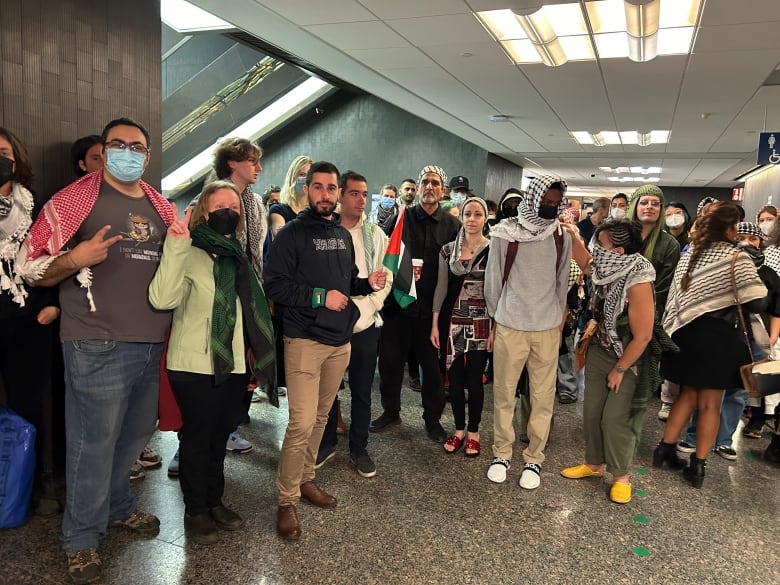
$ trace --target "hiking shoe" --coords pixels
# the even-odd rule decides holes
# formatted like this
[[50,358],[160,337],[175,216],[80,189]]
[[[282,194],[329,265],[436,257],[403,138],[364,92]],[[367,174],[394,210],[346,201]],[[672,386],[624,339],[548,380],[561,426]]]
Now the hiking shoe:
[[128,518],[121,520],[116,520],[109,522],[109,528],[123,528],[141,534],[156,534],[159,532],[160,522],[156,516],[145,512],[136,510]]
[[416,392],[421,392],[421,383],[419,379],[420,378],[410,378],[408,386],[410,389]]
[[735,450],[731,447],[726,445],[722,445],[715,448],[714,451],[719,455],[725,459],[731,461],[737,460],[737,454]]
[[154,450],[147,446],[143,450],[138,460],[137,460],[145,469],[154,468],[161,466],[162,458],[160,454]]
[[356,469],[359,475],[365,478],[370,478],[376,476],[376,466],[366,451],[364,450],[359,452],[350,454],[350,462]]
[[335,446],[332,450],[319,452],[315,461],[314,470],[319,469],[325,465],[329,461],[335,457],[336,453]]
[[494,483],[502,483],[506,481],[507,472],[510,468],[510,460],[494,457],[487,473],[487,478]]
[[696,450],[696,445],[693,444],[686,441],[681,441],[677,443],[676,450],[681,453],[694,453]]
[[145,478],[145,473],[143,465],[140,460],[136,460],[132,465],[130,471],[130,480],[136,480]]
[[659,420],[663,421],[667,421],[671,410],[672,404],[670,403],[663,402],[661,407],[658,413]]
[[211,514],[207,511],[202,513],[193,515],[185,514],[184,521],[185,532],[187,539],[192,541],[200,545],[209,545],[214,544],[219,541],[219,533],[217,525]]
[[78,585],[90,583],[100,580],[102,565],[100,558],[95,548],[90,548],[81,550],[67,555],[68,561],[68,573],[74,583]]
[[179,451],[178,447],[175,453],[168,466],[167,472],[169,477],[178,477],[179,473]]
[[229,452],[241,454],[251,452],[253,449],[253,445],[248,441],[244,439],[236,432],[230,434],[229,438],[226,445],[226,450]]
[[541,466],[534,463],[525,463],[523,469],[519,482],[520,487],[529,490],[538,488],[540,484],[540,480]]

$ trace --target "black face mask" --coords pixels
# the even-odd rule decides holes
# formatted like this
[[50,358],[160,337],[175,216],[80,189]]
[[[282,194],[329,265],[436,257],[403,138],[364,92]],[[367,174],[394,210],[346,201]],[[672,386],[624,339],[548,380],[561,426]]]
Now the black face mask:
[[225,208],[210,212],[207,223],[213,230],[219,234],[226,236],[234,233],[238,225],[240,217],[239,214],[231,209]]
[[4,185],[4,184],[13,179],[14,173],[14,161],[5,157],[0,156],[0,186]]
[[736,245],[747,253],[751,258],[756,268],[760,268],[764,263],[765,258],[763,252],[746,242],[741,242]]
[[502,216],[505,218],[516,217],[518,214],[518,202],[513,204],[506,204],[502,206]]
[[538,212],[538,216],[543,219],[548,220],[552,220],[556,218],[558,211],[558,206],[556,205],[548,206],[550,205],[540,205]]

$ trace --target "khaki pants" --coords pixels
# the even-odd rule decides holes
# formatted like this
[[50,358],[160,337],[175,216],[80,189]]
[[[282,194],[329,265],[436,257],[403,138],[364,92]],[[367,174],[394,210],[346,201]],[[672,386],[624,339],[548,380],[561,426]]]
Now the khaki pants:
[[315,478],[314,465],[328,415],[349,361],[351,347],[349,343],[336,347],[326,345],[307,339],[284,337],[284,356],[288,396],[289,419],[281,451],[277,474],[278,503],[296,503],[300,497],[300,485]]
[[492,448],[494,457],[511,459],[515,435],[513,424],[515,409],[515,392],[523,367],[527,365],[530,383],[531,414],[526,428],[530,443],[523,453],[525,462],[541,464],[545,458],[543,451],[548,438],[554,403],[560,333],[558,328],[537,332],[517,331],[496,323],[494,350],[494,443]]
[[627,369],[617,393],[608,389],[606,382],[607,375],[617,361],[616,356],[611,355],[595,343],[591,343],[588,349],[585,370],[585,386],[583,412],[585,443],[585,462],[594,465],[606,464],[607,471],[613,475],[620,476],[628,473],[633,457],[637,438],[634,434],[629,416],[636,387],[637,378],[634,367]]

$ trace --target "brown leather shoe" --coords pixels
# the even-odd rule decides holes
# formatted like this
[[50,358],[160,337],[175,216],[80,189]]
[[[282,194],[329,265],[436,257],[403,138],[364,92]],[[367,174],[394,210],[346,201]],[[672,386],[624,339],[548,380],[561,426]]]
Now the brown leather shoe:
[[277,521],[277,533],[283,538],[293,540],[298,540],[301,536],[301,529],[297,514],[297,510],[295,504],[287,503],[278,506]]
[[314,481],[310,481],[303,483],[300,487],[301,497],[317,507],[328,508],[334,508],[337,504],[336,498],[322,490]]

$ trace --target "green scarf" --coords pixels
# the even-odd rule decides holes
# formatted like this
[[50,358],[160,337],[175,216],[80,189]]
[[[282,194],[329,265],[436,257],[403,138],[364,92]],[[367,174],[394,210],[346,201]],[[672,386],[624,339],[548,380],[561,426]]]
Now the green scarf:
[[232,343],[237,318],[236,298],[241,302],[245,337],[254,357],[252,369],[260,385],[267,385],[269,400],[274,406],[278,406],[276,386],[275,350],[274,337],[267,301],[261,286],[240,243],[235,239],[220,235],[203,222],[192,231],[192,245],[214,255],[214,271],[215,291],[212,315],[211,343],[215,380],[218,385],[229,377],[234,367]]

